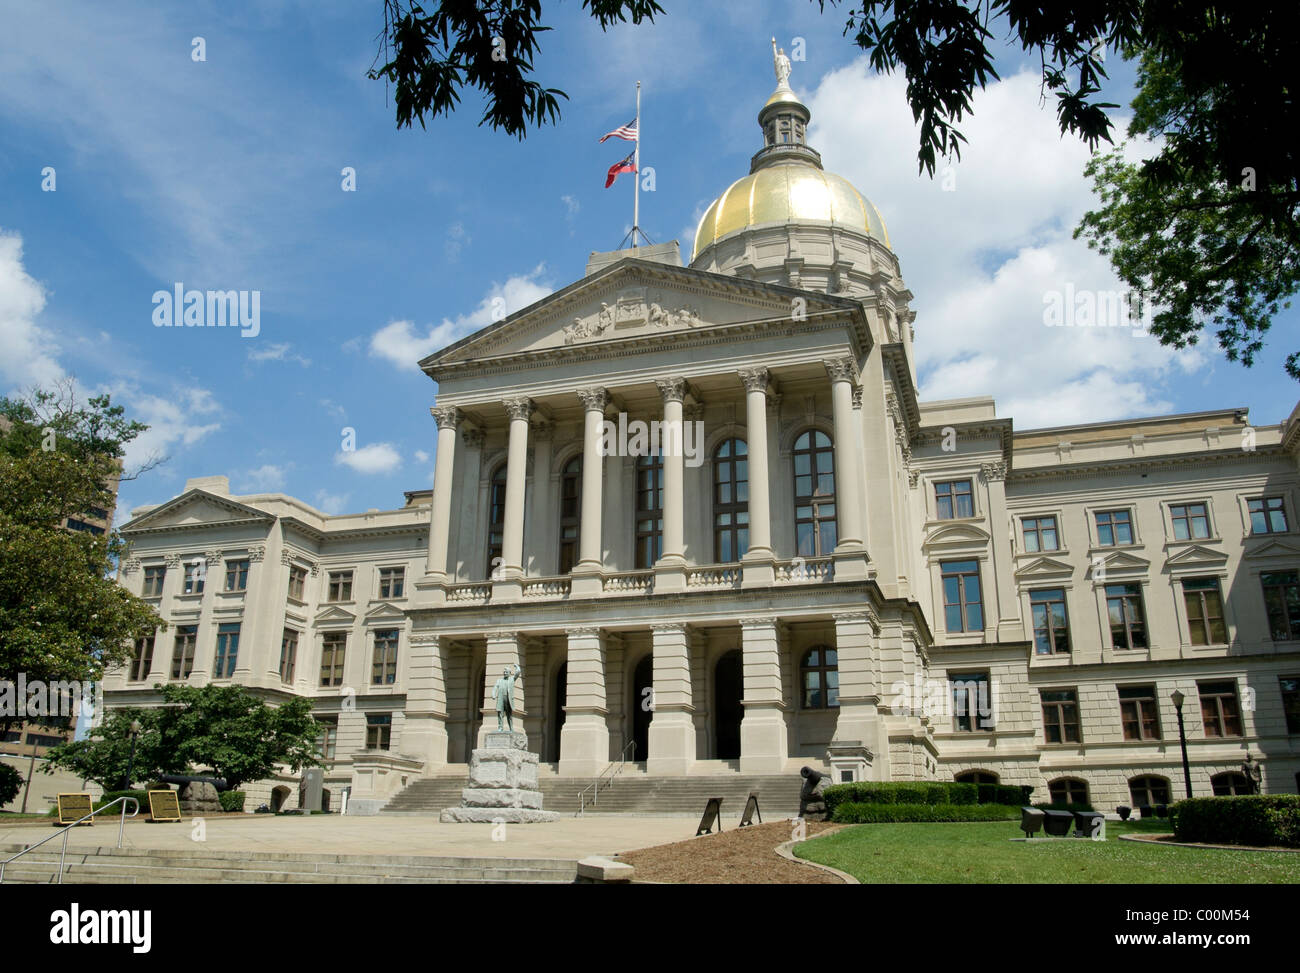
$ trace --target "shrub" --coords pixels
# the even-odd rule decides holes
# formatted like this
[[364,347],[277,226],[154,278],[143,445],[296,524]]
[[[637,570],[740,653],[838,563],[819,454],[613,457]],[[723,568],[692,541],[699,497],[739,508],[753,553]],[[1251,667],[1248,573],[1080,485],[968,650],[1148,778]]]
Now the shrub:
[[975,805],[978,794],[977,784],[945,782],[856,782],[827,786],[822,792],[828,811],[833,812],[838,805],[848,802],[872,804],[945,805]]
[[244,808],[245,798],[245,792],[241,791],[224,791],[219,793],[219,799],[223,812],[242,812]]
[[1067,811],[1072,813],[1077,812],[1092,812],[1095,810],[1090,804],[1084,803],[1038,803],[1031,806],[1041,810]]
[[1183,799],[1172,806],[1171,813],[1175,836],[1178,840],[1199,843],[1265,846],[1300,847],[1300,795],[1254,795]]
[[23,782],[23,777],[20,771],[8,764],[0,763],[0,807],[15,799],[22,788]]
[[1019,785],[981,784],[978,788],[978,804],[996,804],[1020,806],[1028,806],[1032,792],[1032,787]]
[[1012,820],[1019,818],[1019,810],[1007,805],[991,804],[979,805],[892,803],[873,803],[849,801],[837,804],[831,820],[841,823],[955,822]]

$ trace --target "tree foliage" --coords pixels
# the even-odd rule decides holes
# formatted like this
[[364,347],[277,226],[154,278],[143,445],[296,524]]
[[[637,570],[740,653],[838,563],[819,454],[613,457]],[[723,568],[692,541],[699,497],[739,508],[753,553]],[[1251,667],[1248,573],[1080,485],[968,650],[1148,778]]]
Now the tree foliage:
[[164,705],[158,707],[111,710],[92,739],[60,745],[49,752],[46,773],[59,767],[113,789],[123,782],[130,757],[132,720],[141,723],[132,775],[136,781],[148,781],[164,774],[198,773],[225,778],[230,789],[271,776],[279,765],[296,772],[303,767],[320,765],[316,744],[319,725],[311,715],[311,701],[299,697],[272,706],[238,686],[195,686],[176,684],[154,686]]
[[0,807],[2,807],[15,799],[22,789],[24,779],[21,773],[11,765],[4,763],[0,763]]

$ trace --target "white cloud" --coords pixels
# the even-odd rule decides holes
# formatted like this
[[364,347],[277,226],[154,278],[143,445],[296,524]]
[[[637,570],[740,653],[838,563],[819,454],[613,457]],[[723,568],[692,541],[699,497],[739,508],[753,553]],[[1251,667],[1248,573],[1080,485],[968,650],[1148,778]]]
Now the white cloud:
[[1089,151],[1076,137],[1060,135],[1054,112],[1039,101],[1040,77],[1027,71],[994,83],[974,96],[974,111],[959,125],[968,140],[959,163],[940,159],[934,179],[916,173],[917,129],[906,102],[904,78],[871,75],[864,59],[824,77],[808,102],[814,118],[808,141],[821,152],[827,168],[848,178],[880,209],[917,311],[915,350],[923,400],[993,394],[1000,415],[1012,416],[1019,428],[1165,413],[1173,409],[1164,388],[1172,376],[1195,369],[1203,360],[1200,350],[1174,351],[1124,328],[1057,328],[1044,325],[1044,297],[1052,291],[1123,291],[1107,260],[1071,237],[1081,215],[1096,203],[1083,172]]
[[430,458],[430,454],[423,450],[416,450],[414,455],[418,463],[426,463]]
[[371,356],[386,359],[404,370],[416,370],[421,359],[465,336],[532,304],[550,294],[554,288],[538,280],[546,267],[540,264],[528,274],[512,276],[503,284],[495,283],[474,311],[452,319],[444,318],[438,325],[432,325],[422,334],[410,320],[393,321],[370,336],[369,349]]
[[220,428],[220,422],[202,422],[199,418],[219,412],[220,408],[210,391],[192,386],[177,386],[169,396],[140,393],[132,386],[113,389],[114,397],[125,400],[129,415],[148,425],[148,429],[126,447],[125,465],[129,471],[154,458],[168,457],[176,448],[193,445]]
[[248,360],[252,362],[279,361],[300,363],[303,367],[308,367],[312,364],[310,359],[295,353],[291,354],[291,345],[287,343],[274,343],[262,347],[248,349]]
[[325,513],[334,515],[343,512],[350,498],[350,494],[332,494],[321,488],[314,496],[314,506]]
[[402,458],[397,449],[390,443],[373,443],[359,449],[348,451],[341,451],[335,455],[335,464],[344,465],[359,473],[368,474],[391,473],[402,466]]
[[238,491],[242,493],[278,492],[283,490],[286,479],[286,472],[284,468],[271,464],[265,464],[255,469],[249,470],[243,474]]
[[35,323],[46,304],[45,289],[24,269],[22,237],[18,234],[0,231],[0,349],[0,378],[20,389],[34,384],[47,385],[65,374],[56,359],[59,350],[51,335]]
[[458,221],[448,227],[447,233],[444,243],[444,252],[448,261],[453,262],[457,261],[463,249],[472,243],[472,239],[468,236],[463,222]]
[[319,400],[318,405],[331,415],[341,420],[346,417],[346,411],[344,407],[330,399],[326,398]]

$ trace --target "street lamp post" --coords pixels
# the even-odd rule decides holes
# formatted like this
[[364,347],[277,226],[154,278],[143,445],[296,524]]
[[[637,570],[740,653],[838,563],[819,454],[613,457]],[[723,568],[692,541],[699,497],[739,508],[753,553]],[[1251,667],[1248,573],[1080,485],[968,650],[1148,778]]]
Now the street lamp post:
[[131,747],[127,773],[122,790],[129,790],[131,785],[136,747],[138,737],[142,729],[141,723],[137,720],[133,720],[130,724],[131,740]]
[[1182,761],[1185,785],[1186,796],[1189,800],[1193,797],[1190,779],[1190,772],[1183,715],[1183,706],[1186,696],[1179,690],[1175,690],[1171,696],[1177,715]]

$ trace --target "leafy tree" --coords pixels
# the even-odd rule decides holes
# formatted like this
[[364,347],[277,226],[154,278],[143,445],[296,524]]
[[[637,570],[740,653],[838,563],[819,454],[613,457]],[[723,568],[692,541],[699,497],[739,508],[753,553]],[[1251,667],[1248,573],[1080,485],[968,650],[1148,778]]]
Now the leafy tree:
[[270,777],[278,766],[286,765],[296,772],[305,766],[319,766],[316,740],[320,725],[311,716],[311,701],[297,698],[272,706],[238,686],[195,686],[175,684],[154,686],[164,705],[160,707],[111,709],[93,739],[65,744],[49,750],[46,773],[62,768],[111,789],[118,787],[126,775],[131,749],[130,723],[135,719],[141,723],[132,775],[135,781],[151,780],[163,774],[200,774],[225,778],[230,789],[238,789],[241,784]]
[[[919,126],[918,169],[933,175],[939,157],[959,155],[965,139],[958,125],[972,112],[974,92],[998,77],[992,55],[1004,38],[1040,60],[1043,92],[1054,94],[1060,130],[1081,137],[1092,150],[1114,141],[1109,102],[1101,101],[1107,51],[1141,64],[1130,136],[1152,140],[1154,154],[1139,165],[1113,153],[1094,160],[1088,169],[1103,204],[1075,232],[1111,259],[1117,274],[1158,308],[1150,329],[1163,343],[1179,347],[1195,343],[1209,324],[1228,358],[1250,366],[1274,317],[1296,290],[1300,250],[1300,171],[1295,148],[1297,123],[1291,73],[1297,43],[1293,4],[1262,0],[1247,5],[1186,0],[1067,0],[1046,4],[1015,0],[814,0],[822,13],[829,7],[848,10],[844,31],[868,56],[875,71],[905,73],[909,105]],[[465,84],[482,90],[488,103],[481,122],[523,139],[529,127],[557,121],[560,93],[530,79],[540,32],[541,0],[410,2],[386,0],[380,54],[369,76],[395,84],[397,127],[455,111]],[[583,5],[605,29],[615,23],[652,21],[663,9],[648,0],[585,0]],[[1300,380],[1300,351],[1287,359],[1287,373]],[[503,38],[508,57],[493,60],[493,38]]]
[[14,767],[8,764],[0,763],[0,807],[2,807],[15,799],[22,789],[24,780],[22,774]]
[[[117,584],[109,574],[123,549],[121,539],[112,531],[102,536],[63,528],[66,518],[85,516],[90,509],[113,507],[112,481],[120,475],[124,446],[147,427],[125,418],[123,409],[104,395],[79,404],[69,384],[50,390],[36,390],[24,399],[0,399],[0,680],[15,680],[21,671],[30,680],[97,682],[106,667],[120,664],[130,656],[130,642],[165,626],[152,607]],[[0,716],[7,726],[13,717]]]

